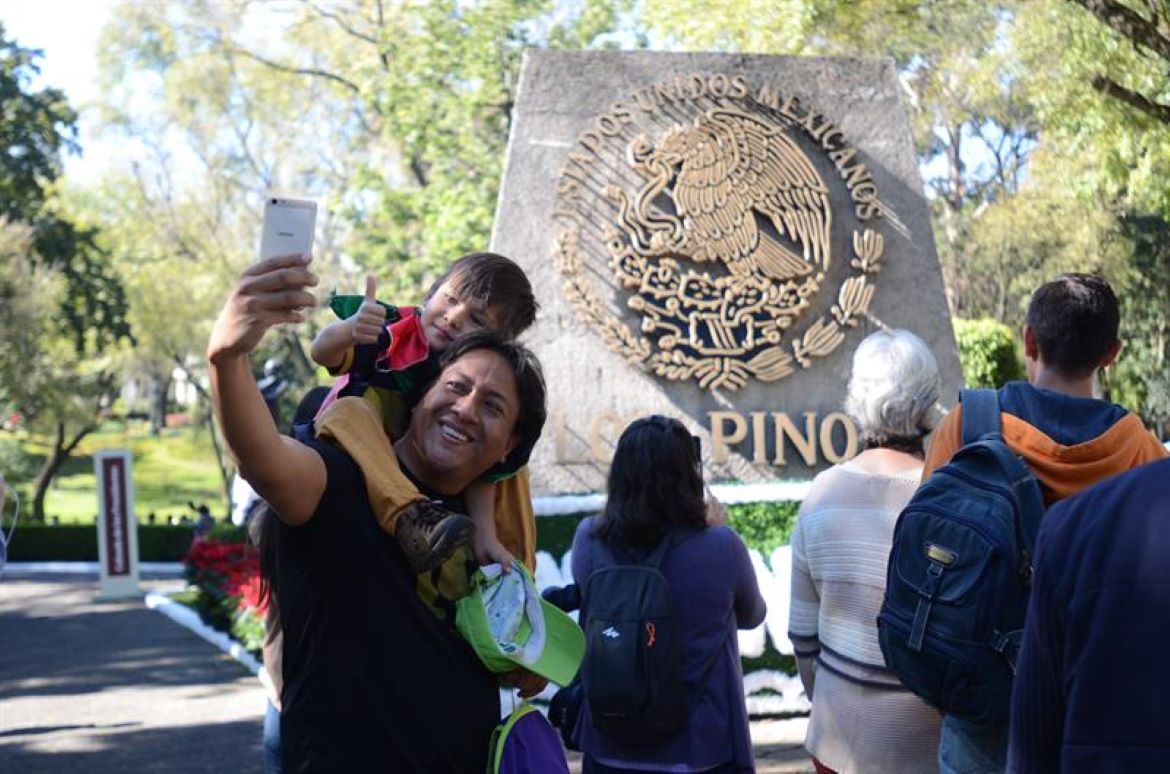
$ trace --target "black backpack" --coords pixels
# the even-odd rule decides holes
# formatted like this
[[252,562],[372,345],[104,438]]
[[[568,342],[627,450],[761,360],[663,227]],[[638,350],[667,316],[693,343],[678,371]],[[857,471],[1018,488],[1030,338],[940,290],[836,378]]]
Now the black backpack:
[[886,663],[908,689],[947,714],[987,726],[1007,722],[1017,652],[1021,642],[1031,580],[1033,548],[1044,507],[1040,486],[1024,462],[1006,445],[1001,434],[998,396],[994,390],[964,390],[961,394],[964,446],[920,487],[897,519],[888,565],[886,593],[878,620],[879,640]]
[[683,728],[698,697],[710,667],[723,648],[718,647],[703,672],[699,685],[690,693],[684,681],[685,660],[673,593],[659,568],[666,555],[684,536],[669,532],[645,560],[620,562],[600,540],[592,541],[593,570],[586,581],[581,618],[587,641],[580,680],[595,730],[627,746],[644,746],[668,739]]

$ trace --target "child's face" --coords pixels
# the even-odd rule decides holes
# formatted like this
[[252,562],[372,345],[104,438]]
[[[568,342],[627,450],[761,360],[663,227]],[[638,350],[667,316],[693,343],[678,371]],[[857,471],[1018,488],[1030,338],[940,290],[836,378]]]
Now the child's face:
[[487,308],[472,300],[462,297],[457,288],[457,282],[449,279],[440,285],[427,300],[422,311],[421,321],[430,349],[437,352],[444,351],[457,336],[484,329],[499,330],[499,317],[495,308]]

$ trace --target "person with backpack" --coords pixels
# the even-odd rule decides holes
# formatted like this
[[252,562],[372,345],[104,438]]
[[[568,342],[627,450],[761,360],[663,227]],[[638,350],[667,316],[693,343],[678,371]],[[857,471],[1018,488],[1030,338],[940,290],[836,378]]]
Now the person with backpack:
[[[1001,442],[1023,461],[1036,483],[1045,508],[1110,476],[1166,456],[1165,450],[1132,412],[1097,397],[1097,373],[1112,364],[1121,350],[1118,301],[1107,281],[1089,274],[1065,274],[1037,288],[1030,301],[1023,333],[1027,382],[1010,382],[994,394],[998,404]],[[1007,672],[1007,692],[997,691],[991,706],[984,706],[977,715],[997,718],[990,722],[977,722],[950,711],[944,719],[938,758],[942,772],[1000,772],[1005,769],[1008,738],[1008,708],[1011,670]],[[923,473],[923,486],[944,487],[950,484],[931,477],[955,458],[973,433],[965,431],[962,405],[949,412],[931,438]],[[971,695],[981,689],[977,682],[965,691],[956,688],[950,698],[954,706],[975,705],[987,699]],[[1019,528],[1019,544],[1033,547],[1039,518],[1031,518]],[[1031,572],[1029,552],[1020,555],[1019,579],[1026,595]],[[1003,664],[1013,671],[1017,640],[1003,642]],[[936,556],[942,577],[947,560],[961,563],[961,558],[947,555],[943,550]],[[983,589],[971,592],[1002,598],[1006,589]],[[1021,507],[1021,515],[1034,509]]]
[[866,448],[858,456],[818,474],[802,504],[792,538],[792,575],[789,637],[794,645],[799,674],[812,707],[805,743],[818,772],[890,772],[916,774],[936,771],[941,714],[905,688],[885,666],[875,622],[886,586],[887,559],[898,514],[916,490],[922,471],[925,436],[931,429],[940,388],[938,364],[924,341],[907,330],[878,331],[862,341],[855,352],[845,405]]
[[608,500],[601,515],[581,521],[572,546],[572,575],[582,592],[581,617],[587,641],[580,679],[584,698],[574,735],[584,754],[582,774],[652,771],[731,773],[754,771],[736,630],[761,625],[767,612],[747,550],[739,536],[728,526],[708,526],[708,505],[693,437],[678,420],[655,415],[632,422],[619,438],[608,479]]

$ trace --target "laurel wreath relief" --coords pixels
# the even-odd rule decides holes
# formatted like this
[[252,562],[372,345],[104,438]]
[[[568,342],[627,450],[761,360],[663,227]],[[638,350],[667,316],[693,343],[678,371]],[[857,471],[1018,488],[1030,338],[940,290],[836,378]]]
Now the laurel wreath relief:
[[[843,342],[847,329],[855,327],[868,310],[875,290],[872,278],[881,271],[884,248],[883,236],[871,229],[855,230],[852,237],[853,258],[849,265],[854,271],[839,287],[836,301],[827,314],[817,319],[798,337],[791,340],[791,354],[781,345],[779,328],[769,333],[764,340],[775,343],[746,360],[733,357],[697,357],[672,346],[676,337],[668,335],[658,339],[663,349],[654,352],[646,340],[634,333],[624,322],[607,312],[591,283],[583,276],[577,227],[572,227],[560,233],[555,244],[554,263],[565,279],[563,292],[574,308],[598,330],[604,343],[632,364],[663,378],[674,380],[695,379],[702,389],[739,389],[752,378],[767,382],[777,381],[795,372],[797,366],[810,369],[815,359],[827,357]],[[650,268],[645,260],[632,251],[619,249],[620,241],[612,240],[610,267],[623,285],[633,286],[641,270],[649,269],[668,276],[678,268],[672,260]],[[808,305],[807,297],[816,291],[816,283],[811,280],[792,290],[800,300],[793,310],[797,312]],[[631,306],[645,305],[636,294],[631,299]],[[678,306],[668,301],[665,306],[673,312]]]

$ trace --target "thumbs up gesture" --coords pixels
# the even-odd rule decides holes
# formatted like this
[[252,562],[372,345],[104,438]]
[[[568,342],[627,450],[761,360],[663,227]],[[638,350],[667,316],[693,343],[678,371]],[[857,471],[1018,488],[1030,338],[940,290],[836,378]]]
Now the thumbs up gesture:
[[355,344],[370,344],[376,342],[385,322],[386,309],[376,302],[376,281],[374,275],[366,275],[366,288],[363,301],[356,313],[347,319],[352,339]]

